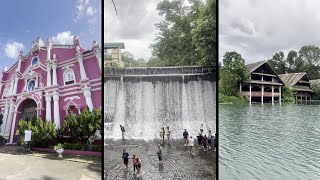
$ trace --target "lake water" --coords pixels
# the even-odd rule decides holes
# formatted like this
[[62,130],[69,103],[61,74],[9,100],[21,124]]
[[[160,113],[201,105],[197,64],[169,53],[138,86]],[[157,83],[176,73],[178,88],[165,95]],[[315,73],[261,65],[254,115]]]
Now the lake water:
[[248,180],[255,179],[266,179],[279,180],[286,179],[293,180],[320,179],[320,105],[285,104],[279,105],[263,104],[255,104],[251,105],[219,105],[219,179],[228,180],[244,179]]

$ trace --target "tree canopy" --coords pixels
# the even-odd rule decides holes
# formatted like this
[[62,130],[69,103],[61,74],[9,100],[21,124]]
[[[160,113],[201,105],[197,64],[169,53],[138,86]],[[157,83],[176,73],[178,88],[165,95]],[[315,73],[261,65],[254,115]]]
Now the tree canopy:
[[200,0],[190,0],[188,1],[190,5],[185,5],[183,0],[164,0],[158,4],[157,9],[160,16],[164,16],[164,20],[156,24],[155,25],[159,32],[156,35],[155,41],[151,46],[153,53],[152,55],[160,59],[151,59],[158,65],[160,64],[164,66],[189,65],[216,65],[216,56],[215,52],[216,46],[216,19],[215,15],[216,9],[216,5],[215,0],[207,0],[205,4]]
[[287,57],[285,57],[285,55],[282,51],[275,53],[272,58],[268,60],[269,63],[274,69],[278,74],[290,73],[305,72],[307,73],[309,78],[312,79],[319,79],[320,77],[320,48],[316,46],[312,45],[302,46],[301,49],[297,52],[293,50],[292,50],[288,52]]
[[219,73],[219,92],[220,92],[225,95],[230,96],[238,96],[239,94],[239,85],[241,81],[244,82],[249,80],[250,76],[250,74],[248,70],[245,65],[245,61],[241,56],[240,54],[234,51],[232,52],[226,52],[224,56],[223,57],[223,66],[220,68]]

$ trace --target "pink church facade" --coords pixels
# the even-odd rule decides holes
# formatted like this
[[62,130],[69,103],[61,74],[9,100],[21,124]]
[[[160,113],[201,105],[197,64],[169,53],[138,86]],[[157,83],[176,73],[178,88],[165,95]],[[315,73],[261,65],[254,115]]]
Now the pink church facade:
[[18,126],[19,120],[34,117],[40,117],[44,120],[54,122],[57,129],[62,127],[64,118],[68,111],[72,111],[78,115],[86,106],[91,110],[95,108],[101,108],[101,47],[94,41],[90,50],[85,50],[80,46],[79,37],[75,36],[72,45],[66,45],[52,44],[48,38],[45,45],[39,37],[32,43],[32,47],[29,53],[25,55],[21,52],[16,63],[9,69],[4,68],[0,76],[0,109],[3,116],[3,123],[0,128],[0,134],[6,139],[7,143],[14,143],[16,140],[14,136]]

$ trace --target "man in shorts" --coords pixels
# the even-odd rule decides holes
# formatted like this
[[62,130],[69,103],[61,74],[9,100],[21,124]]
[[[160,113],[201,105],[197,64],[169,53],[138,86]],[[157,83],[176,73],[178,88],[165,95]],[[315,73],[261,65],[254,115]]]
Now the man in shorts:
[[127,153],[125,149],[123,149],[123,153],[122,158],[124,162],[125,168],[126,171],[128,168],[129,155],[128,151]]

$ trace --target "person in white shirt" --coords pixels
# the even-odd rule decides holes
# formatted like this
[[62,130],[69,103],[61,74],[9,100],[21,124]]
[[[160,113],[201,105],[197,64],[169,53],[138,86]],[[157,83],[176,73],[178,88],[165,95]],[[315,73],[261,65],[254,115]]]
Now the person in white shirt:
[[191,135],[188,139],[188,143],[190,155],[192,152],[192,151],[194,144],[194,139],[192,137]]

